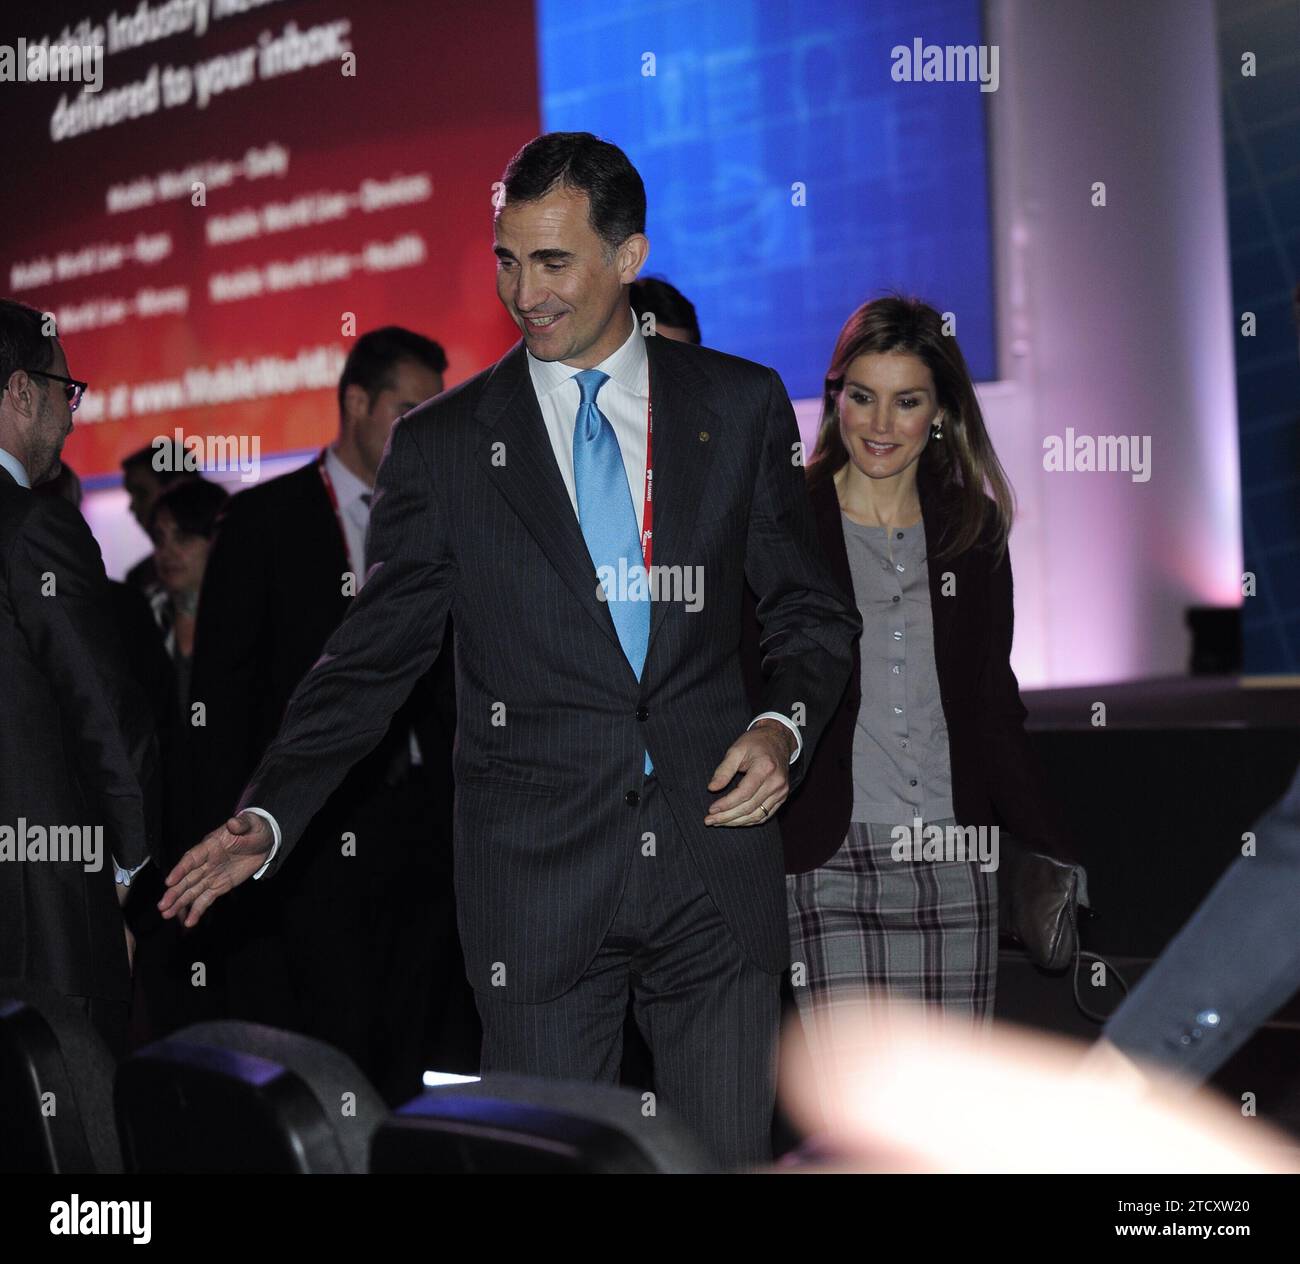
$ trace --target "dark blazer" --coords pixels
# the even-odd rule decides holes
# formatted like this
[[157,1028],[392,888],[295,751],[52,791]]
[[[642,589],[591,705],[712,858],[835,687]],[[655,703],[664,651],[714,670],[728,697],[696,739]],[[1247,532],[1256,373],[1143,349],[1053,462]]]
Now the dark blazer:
[[771,974],[789,962],[780,840],[774,824],[734,829],[705,827],[711,772],[750,721],[739,657],[742,594],[746,578],[758,593],[771,670],[759,708],[790,714],[797,702],[806,708],[805,747],[811,750],[845,682],[859,618],[824,567],[800,473],[789,457],[798,439],[793,410],[775,372],[711,350],[652,337],[647,341],[654,412],[654,565],[701,568],[704,608],[691,612],[681,602],[655,601],[641,682],[625,658],[546,432],[521,343],[487,370],[408,414],[394,428],[378,480],[368,540],[374,563],[366,586],[289,705],[285,723],[242,798],[275,814],[285,838],[278,865],[347,767],[375,744],[413,681],[434,660],[449,611],[456,627],[455,877],[468,979],[480,990],[505,984],[509,1000],[544,1002],[571,987],[592,960],[614,916],[630,865],[642,861],[637,807],[645,748],[700,875],[744,954]]
[[102,868],[89,873],[76,861],[0,862],[0,976],[44,982],[66,995],[128,1001],[130,985],[122,918],[114,888],[114,859],[131,869],[148,859],[154,845],[156,748],[149,708],[130,678],[113,623],[108,587],[98,546],[77,509],[63,499],[36,496],[0,468],[0,824],[15,830],[21,817],[31,826],[103,826]]
[[[315,461],[297,470],[236,495],[226,504],[206,568],[196,628],[190,699],[204,704],[207,723],[194,729],[195,817],[186,846],[227,819],[254,767],[279,728],[293,690],[312,667],[354,600],[345,594],[343,577],[350,569],[346,546]],[[409,729],[414,726],[429,768],[446,767],[455,726],[450,663],[416,688],[414,698],[364,761],[351,771],[331,797],[317,826],[337,837],[358,806],[383,793],[386,775],[406,758]],[[444,787],[449,805],[451,786]]]
[[[949,738],[954,812],[960,825],[998,825],[1026,846],[1067,861],[1077,860],[1077,849],[1061,816],[1045,791],[1042,769],[1024,730],[1025,710],[1010,660],[1013,631],[1012,573],[1009,557],[995,558],[991,525],[979,543],[959,557],[928,562],[937,678]],[[825,863],[838,850],[848,831],[853,805],[852,756],[855,728],[861,701],[860,658],[855,639],[851,676],[803,781],[778,814],[788,873],[804,873]],[[845,593],[854,591],[835,486],[825,465],[812,466],[806,482],[817,528],[832,573]],[[954,508],[922,466],[917,475],[928,549],[934,549],[952,522]],[[748,686],[753,697],[762,686],[756,618],[747,620],[744,653]]]

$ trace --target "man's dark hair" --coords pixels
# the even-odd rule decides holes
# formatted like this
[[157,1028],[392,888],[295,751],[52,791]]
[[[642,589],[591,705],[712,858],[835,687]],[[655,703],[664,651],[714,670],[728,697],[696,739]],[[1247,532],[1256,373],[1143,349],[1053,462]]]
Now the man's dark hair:
[[196,477],[169,488],[160,494],[151,509],[147,522],[147,529],[152,534],[160,513],[165,510],[170,512],[181,532],[210,539],[214,535],[219,514],[230,495],[221,485],[206,479]]
[[394,370],[402,361],[412,361],[439,374],[445,373],[448,363],[444,349],[436,341],[402,327],[390,326],[366,332],[358,338],[347,358],[339,381],[338,392],[339,409],[342,414],[347,386],[355,384],[364,388],[371,406],[381,391],[395,386]]
[[536,201],[559,185],[584,193],[589,200],[589,219],[593,229],[611,251],[633,234],[645,232],[646,196],[641,177],[624,152],[616,146],[587,132],[561,132],[544,134],[527,143],[510,161],[503,176],[506,203]]
[[629,300],[638,320],[646,313],[652,313],[656,323],[684,329],[689,333],[693,342],[699,346],[701,342],[701,335],[694,305],[672,284],[660,277],[637,278],[629,288]]
[[[136,469],[145,469],[162,486],[167,486],[179,480],[189,480],[196,476],[196,471],[181,469],[157,469],[154,465],[154,458],[158,450],[154,445],[150,444],[131,453],[120,461],[120,466],[124,474]],[[168,447],[162,450],[170,452],[171,441],[169,440]]]
[[48,370],[54,358],[53,346],[55,339],[43,333],[44,313],[14,299],[0,299],[0,392],[6,388],[13,373],[18,370]]

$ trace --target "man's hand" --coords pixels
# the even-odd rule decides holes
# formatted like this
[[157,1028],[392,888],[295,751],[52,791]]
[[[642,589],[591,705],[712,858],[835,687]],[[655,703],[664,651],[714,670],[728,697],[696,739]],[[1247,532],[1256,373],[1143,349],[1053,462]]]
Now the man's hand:
[[273,846],[274,838],[270,825],[265,818],[253,813],[245,812],[213,831],[184,855],[166,879],[167,890],[158,905],[163,918],[173,918],[189,909],[183,924],[186,928],[195,926],[213,901],[248,879],[264,864]]
[[794,734],[777,720],[763,719],[743,734],[728,750],[708,784],[710,791],[721,790],[737,772],[744,774],[739,784],[731,791],[710,805],[704,824],[733,827],[760,824],[771,818],[789,794],[789,762],[796,746]]

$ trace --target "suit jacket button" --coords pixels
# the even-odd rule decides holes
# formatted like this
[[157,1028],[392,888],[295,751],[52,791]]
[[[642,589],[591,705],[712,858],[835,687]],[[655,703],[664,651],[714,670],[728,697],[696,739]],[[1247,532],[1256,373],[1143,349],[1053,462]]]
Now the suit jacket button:
[[625,802],[630,806],[638,806],[640,799],[639,792],[632,790],[625,795]]
[[643,706],[637,707],[636,715],[636,719],[643,722],[647,720],[649,715],[649,711],[647,707]]

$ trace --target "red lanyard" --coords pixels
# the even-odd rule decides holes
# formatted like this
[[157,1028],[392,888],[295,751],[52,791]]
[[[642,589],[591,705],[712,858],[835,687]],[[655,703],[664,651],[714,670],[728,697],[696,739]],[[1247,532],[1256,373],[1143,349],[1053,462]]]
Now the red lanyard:
[[647,363],[647,411],[646,462],[641,540],[642,544],[644,564],[648,572],[651,566],[652,548],[652,527],[653,509],[652,486],[652,410],[649,383],[649,367]]
[[353,562],[347,534],[341,515],[337,494],[326,464],[326,459],[328,448],[323,448],[317,462],[319,473],[328,496],[343,545],[344,555],[350,567]]

